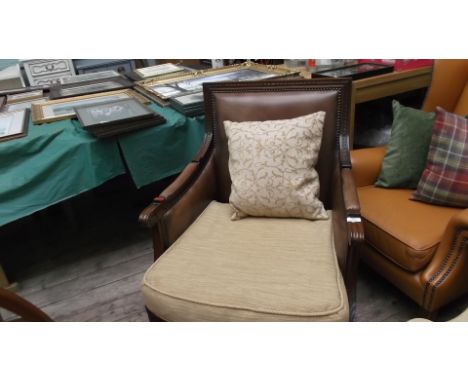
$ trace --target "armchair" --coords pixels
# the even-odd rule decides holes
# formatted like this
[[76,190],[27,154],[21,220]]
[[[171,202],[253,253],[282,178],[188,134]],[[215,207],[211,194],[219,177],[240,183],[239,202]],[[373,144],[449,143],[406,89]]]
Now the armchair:
[[[196,156],[169,187],[162,192],[140,215],[140,221],[152,231],[155,262],[145,275],[141,288],[150,320],[159,321],[345,321],[349,319],[349,304],[353,304],[356,279],[356,246],[364,239],[359,206],[350,167],[348,135],[350,84],[348,80],[291,80],[236,83],[204,84],[206,127],[205,140]],[[230,221],[229,197],[231,189],[227,142],[223,121],[258,121],[292,118],[321,110],[326,112],[322,143],[316,168],[320,178],[320,199],[328,210],[332,210],[332,218],[323,222],[284,218],[257,218],[251,217],[234,222]]]
[[[468,209],[444,207],[409,200],[413,190],[403,189],[387,189],[374,187],[386,150],[385,146],[351,151],[352,170],[358,191],[366,238],[365,243],[361,248],[361,258],[377,272],[392,283],[417,303],[428,316],[434,315],[437,310],[468,291]],[[432,81],[422,109],[426,111],[433,111],[438,105],[451,112],[462,115],[468,114],[468,60],[435,60]]]

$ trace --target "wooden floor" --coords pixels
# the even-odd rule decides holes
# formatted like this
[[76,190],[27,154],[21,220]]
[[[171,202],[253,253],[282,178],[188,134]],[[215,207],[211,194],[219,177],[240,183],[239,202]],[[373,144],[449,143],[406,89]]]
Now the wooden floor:
[[[17,292],[41,308],[56,321],[148,321],[139,289],[143,274],[152,262],[152,244],[148,232],[137,224],[137,217],[145,203],[130,192],[117,192],[112,188],[102,193],[91,193],[72,201],[69,205],[60,205],[1,230],[0,235],[2,262],[18,284]],[[365,266],[361,265],[359,273],[356,321],[406,321],[419,315],[418,307],[404,295]],[[467,297],[441,311],[439,319],[444,321],[461,312],[468,304]],[[3,312],[4,318],[9,319],[8,315]]]

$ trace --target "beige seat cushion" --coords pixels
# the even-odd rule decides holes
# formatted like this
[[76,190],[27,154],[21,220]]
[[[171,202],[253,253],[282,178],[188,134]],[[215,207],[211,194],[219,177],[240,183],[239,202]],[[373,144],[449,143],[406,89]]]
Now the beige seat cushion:
[[414,272],[421,270],[427,265],[436,251],[446,227],[451,217],[461,210],[456,208],[438,206],[410,200],[413,190],[407,189],[388,189],[368,186],[358,188],[358,192],[365,231],[365,241],[389,259],[404,269]]
[[229,204],[212,202],[192,225],[150,268],[144,276],[142,288],[145,303],[149,310],[162,319],[168,321],[347,321],[349,317],[347,295],[334,251],[331,225],[333,220],[313,221],[301,219],[259,218],[250,217],[237,221],[230,221],[232,211]]

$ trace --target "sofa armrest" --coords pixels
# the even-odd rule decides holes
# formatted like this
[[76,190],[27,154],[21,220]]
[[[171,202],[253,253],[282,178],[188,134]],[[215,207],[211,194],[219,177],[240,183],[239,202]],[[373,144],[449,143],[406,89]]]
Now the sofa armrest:
[[421,275],[421,281],[424,286],[423,307],[428,311],[434,311],[454,299],[468,292],[468,209],[463,209],[452,217],[447,226],[437,250],[429,264]]
[[357,188],[374,184],[377,179],[381,169],[381,165],[386,152],[386,146],[361,149],[351,151],[352,172]]

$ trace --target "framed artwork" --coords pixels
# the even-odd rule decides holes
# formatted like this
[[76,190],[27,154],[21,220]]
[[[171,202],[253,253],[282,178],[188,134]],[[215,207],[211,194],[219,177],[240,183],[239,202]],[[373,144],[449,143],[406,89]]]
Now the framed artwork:
[[0,112],[0,141],[3,141],[22,137],[27,134],[27,129],[29,121],[29,109],[24,110]]
[[47,85],[51,85],[55,83],[60,83],[60,79],[71,75],[75,75],[74,65],[70,59],[33,59],[31,60],[21,60],[30,85],[30,86]]
[[281,68],[274,66],[268,66],[249,62],[228,66],[217,69],[211,69],[189,73],[184,73],[179,76],[174,76],[168,79],[152,79],[137,82],[138,86],[164,100],[170,99],[191,93],[197,93],[203,91],[203,83],[227,81],[249,81],[262,80],[270,78],[295,75],[298,73],[285,68]]
[[82,127],[97,138],[105,138],[137,130],[148,127],[153,127],[161,124],[167,121],[163,117],[149,108],[132,98],[102,104],[80,107],[74,109]]
[[24,103],[22,102],[38,99],[40,99],[44,97],[42,88],[38,90],[27,92],[9,95],[7,95],[7,102],[8,104],[19,103]]
[[340,78],[347,77],[356,80],[382,74],[388,73],[393,71],[393,66],[371,63],[359,63],[361,64],[340,67],[326,70],[320,71],[313,73],[313,77],[325,77]]
[[9,111],[15,111],[19,110],[30,109],[31,108],[33,104],[46,102],[50,99],[46,97],[43,97],[45,98],[41,98],[32,100],[27,100],[22,102],[18,102],[7,104],[5,105],[4,110]]
[[193,93],[184,95],[170,99],[170,105],[176,110],[185,115],[190,116],[194,116],[203,114],[204,110],[204,96],[202,91],[197,93]]
[[173,100],[183,106],[189,106],[194,104],[203,103],[204,99],[203,92],[197,92],[199,93],[194,93],[181,96],[173,98],[175,99]]
[[129,88],[133,85],[130,81],[124,78],[115,78],[111,79],[86,83],[64,85],[50,88],[50,99],[56,99],[65,98],[78,96],[104,92],[114,90]]
[[169,106],[168,105],[170,104],[169,100],[164,100],[158,97],[153,93],[148,91],[140,86],[136,86],[135,85],[134,90],[145,97],[163,107]]
[[113,70],[105,70],[107,71],[97,72],[93,73],[81,74],[74,76],[70,76],[62,78],[60,82],[65,85],[68,84],[76,84],[76,83],[92,81],[106,79],[116,77],[122,77],[117,71]]
[[38,124],[60,120],[73,118],[75,115],[75,108],[84,106],[102,104],[123,99],[133,98],[142,103],[149,103],[149,100],[132,90],[128,89],[124,89],[102,93],[98,93],[70,98],[59,99],[47,101],[39,104],[32,104],[32,120],[34,124]]
[[88,129],[98,125],[107,124],[115,122],[128,122],[153,116],[154,112],[144,105],[132,98],[125,99],[102,104],[77,107],[75,110],[77,117],[83,127]]
[[136,69],[135,71],[141,79],[146,79],[152,77],[158,77],[173,73],[180,72],[185,70],[184,68],[174,64],[170,63],[165,63],[167,64],[163,64],[142,68]]

